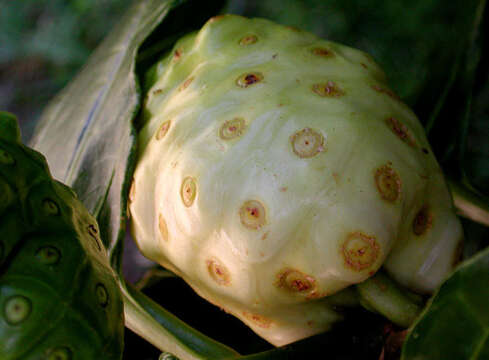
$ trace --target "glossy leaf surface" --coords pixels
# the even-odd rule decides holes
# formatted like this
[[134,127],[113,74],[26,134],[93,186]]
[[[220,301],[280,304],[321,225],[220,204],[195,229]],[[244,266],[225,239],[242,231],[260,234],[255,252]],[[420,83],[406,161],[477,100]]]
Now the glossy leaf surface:
[[52,178],[42,155],[21,144],[15,117],[0,111],[0,227],[2,235],[0,242],[0,358],[4,360],[23,359],[91,359],[102,358],[112,360],[120,359],[122,354],[124,321],[121,295],[117,283],[115,273],[110,266],[107,254],[101,242],[97,223],[80,202],[72,190]]

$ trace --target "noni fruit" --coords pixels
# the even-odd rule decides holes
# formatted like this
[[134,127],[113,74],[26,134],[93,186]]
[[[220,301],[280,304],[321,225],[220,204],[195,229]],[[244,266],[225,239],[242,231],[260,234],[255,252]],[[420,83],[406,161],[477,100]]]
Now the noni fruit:
[[429,293],[441,282],[453,266],[462,237],[461,225],[453,210],[450,194],[417,116],[389,89],[383,72],[370,56],[358,50],[319,38],[312,34],[265,20],[226,15],[213,18],[198,32],[186,36],[149,72],[150,87],[146,97],[139,136],[139,156],[129,197],[133,236],[143,254],[178,274],[203,297],[239,318],[272,344],[283,345],[326,330],[341,317],[334,309],[330,296],[373,275],[382,266],[401,285],[418,292]]
[[0,227],[2,234],[0,238],[0,360],[106,359],[111,360],[121,359],[122,355],[124,322],[121,296],[115,276],[100,238],[97,222],[83,206],[71,189],[51,177],[44,156],[21,144],[19,130],[15,117],[8,113],[0,112]]

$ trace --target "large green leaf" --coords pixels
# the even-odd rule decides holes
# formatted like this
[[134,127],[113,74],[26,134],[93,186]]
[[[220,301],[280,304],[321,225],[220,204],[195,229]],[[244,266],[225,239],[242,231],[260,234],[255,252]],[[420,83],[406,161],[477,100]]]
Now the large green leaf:
[[466,359],[477,360],[489,359],[489,248],[461,265],[458,269],[440,288],[409,334],[403,349],[402,360],[424,360],[440,359],[449,360],[462,360]]
[[0,230],[2,234],[0,238],[0,356],[1,360],[64,359],[74,358],[118,360],[122,357],[124,323],[122,297],[115,274],[109,263],[107,253],[101,244],[97,223],[76,197],[72,190],[52,178],[43,156],[22,144],[15,116],[0,111]]
[[[139,108],[140,98],[137,81],[134,73],[136,52],[143,41],[177,1],[155,1],[136,2],[95,52],[78,76],[53,100],[45,110],[31,142],[32,146],[44,154],[47,158],[54,177],[72,187],[85,205],[97,218],[101,227],[102,237],[107,246],[112,250],[124,229],[125,210],[123,205],[128,172],[130,172],[131,156],[135,149],[135,137],[131,122]],[[119,259],[113,258],[116,263]]]

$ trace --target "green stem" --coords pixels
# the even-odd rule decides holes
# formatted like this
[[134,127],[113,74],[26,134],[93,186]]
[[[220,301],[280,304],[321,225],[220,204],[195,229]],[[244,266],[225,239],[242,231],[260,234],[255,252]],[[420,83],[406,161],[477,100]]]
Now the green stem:
[[421,306],[418,304],[409,296],[392,280],[382,272],[378,272],[376,275],[357,285],[357,289],[360,296],[360,302],[367,310],[374,311],[384,316],[397,325],[405,327],[409,327],[413,322],[421,310]]
[[480,195],[459,184],[452,181],[448,181],[448,184],[452,193],[454,204],[459,215],[489,227],[489,199],[487,199],[482,195]]
[[237,352],[230,348],[204,335],[186,324],[167,311],[141,292],[129,284],[120,284],[121,291],[123,295],[124,304],[125,324],[128,328],[161,350],[173,354],[181,360],[223,359],[232,358],[239,356]]

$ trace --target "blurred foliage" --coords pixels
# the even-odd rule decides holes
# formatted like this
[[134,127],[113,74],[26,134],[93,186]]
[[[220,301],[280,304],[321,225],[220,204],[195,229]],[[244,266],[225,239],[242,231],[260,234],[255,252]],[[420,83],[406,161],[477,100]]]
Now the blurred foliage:
[[132,1],[128,0],[0,0],[0,109],[11,111],[20,117],[24,142],[28,139],[32,133],[35,121],[46,103],[71,79],[103,37],[110,29]]

